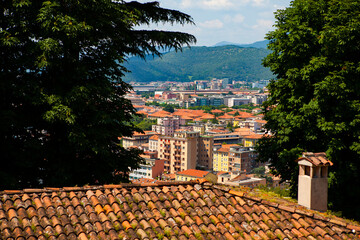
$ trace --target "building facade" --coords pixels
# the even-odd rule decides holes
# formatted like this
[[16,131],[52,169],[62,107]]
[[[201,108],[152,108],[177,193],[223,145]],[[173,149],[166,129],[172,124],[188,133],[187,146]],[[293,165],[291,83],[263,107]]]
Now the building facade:
[[166,136],[159,136],[158,147],[158,154],[159,158],[165,160],[165,171],[172,173],[189,169],[195,169],[197,165],[205,166],[207,168],[212,165],[212,154],[213,138],[209,137],[202,137],[199,132],[187,131],[179,131],[174,133],[174,137]]

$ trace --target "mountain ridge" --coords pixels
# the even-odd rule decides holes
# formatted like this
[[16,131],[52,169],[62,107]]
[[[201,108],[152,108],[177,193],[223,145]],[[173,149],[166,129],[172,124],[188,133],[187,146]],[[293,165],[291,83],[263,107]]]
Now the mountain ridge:
[[160,57],[154,57],[148,56],[145,61],[137,57],[130,57],[124,65],[132,73],[126,73],[124,77],[125,81],[147,82],[156,81],[171,81],[184,82],[192,80],[203,80],[215,78],[227,78],[234,80],[251,82],[263,79],[269,79],[273,77],[272,73],[266,68],[261,65],[262,59],[268,55],[270,51],[264,48],[244,47],[233,45],[223,45],[225,46],[205,47],[206,46],[198,47],[185,48],[180,52],[172,51],[164,54]]

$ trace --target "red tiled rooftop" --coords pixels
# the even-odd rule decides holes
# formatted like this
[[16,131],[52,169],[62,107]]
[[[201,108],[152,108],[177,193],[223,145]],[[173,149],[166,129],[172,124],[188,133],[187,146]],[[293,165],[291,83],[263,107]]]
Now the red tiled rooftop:
[[179,175],[184,175],[194,177],[202,178],[206,176],[209,172],[200,170],[192,169],[188,169],[180,172],[175,173]]
[[177,183],[162,182],[142,184],[130,184],[78,187],[13,190],[0,192],[0,239],[7,239],[131,239],[260,239],[360,239],[360,226],[349,223],[340,218],[328,218],[298,206],[287,206],[252,197],[246,193],[232,190],[207,183],[199,184],[193,181]]

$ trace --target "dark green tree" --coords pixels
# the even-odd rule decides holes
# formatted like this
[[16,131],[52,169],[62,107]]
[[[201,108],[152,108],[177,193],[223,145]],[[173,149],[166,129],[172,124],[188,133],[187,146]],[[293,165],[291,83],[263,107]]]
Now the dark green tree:
[[162,109],[165,111],[172,113],[175,111],[174,106],[170,105],[172,104],[168,104]]
[[81,0],[63,0],[45,1],[2,1],[0,19],[0,94],[1,98],[0,121],[0,158],[2,163],[0,170],[0,189],[49,186],[62,186],[117,182],[127,177],[129,168],[136,168],[141,160],[137,151],[126,150],[119,145],[118,137],[131,135],[134,130],[138,130],[130,121],[135,112],[130,101],[123,97],[132,87],[120,79],[126,70],[122,65],[128,56],[139,56],[143,58],[148,54],[160,55],[160,48],[180,50],[183,44],[188,45],[196,40],[192,35],[180,32],[140,30],[141,25],[153,23],[176,23],[183,24],[192,23],[192,17],[178,11],[161,8],[157,2],[145,3],[104,0],[89,1]]
[[276,19],[275,30],[267,35],[271,52],[264,61],[264,65],[270,68],[278,80],[272,80],[268,87],[270,94],[269,100],[264,104],[266,128],[272,133],[272,137],[266,137],[259,141],[257,148],[261,162],[270,160],[274,172],[280,175],[285,180],[291,180],[293,193],[296,192],[298,169],[295,161],[303,151],[316,152],[326,152],[329,158],[335,165],[329,169],[329,205],[330,209],[343,212],[346,216],[360,219],[360,190],[359,186],[360,182],[360,35],[360,2],[356,0],[329,0],[325,1],[307,0],[293,0],[288,9],[276,11]]

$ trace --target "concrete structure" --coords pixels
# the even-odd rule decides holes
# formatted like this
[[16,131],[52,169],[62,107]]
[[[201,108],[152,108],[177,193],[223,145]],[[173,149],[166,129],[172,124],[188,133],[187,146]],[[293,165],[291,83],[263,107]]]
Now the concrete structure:
[[219,148],[214,146],[213,155],[213,171],[238,172],[251,172],[255,164],[255,160],[257,155],[254,149],[249,148],[240,146],[236,144],[231,144],[227,145],[223,145]]
[[297,161],[299,165],[298,190],[298,204],[306,207],[313,210],[322,211],[327,211],[328,185],[328,166],[332,166],[334,164],[326,158],[326,154],[322,152],[319,153],[305,152]]
[[154,159],[148,158],[144,158],[145,160],[145,164],[140,164],[140,168],[136,169],[133,170],[129,175],[129,179],[132,180],[136,179],[147,178],[152,179],[161,176],[164,171],[164,160]]
[[158,142],[159,136],[157,135],[153,135],[155,136],[151,136],[149,139],[149,150],[152,151],[158,151]]
[[174,137],[164,136],[159,136],[158,149],[159,158],[165,160],[165,169],[167,172],[174,173],[179,171],[183,171],[189,169],[195,169],[197,165],[207,168],[211,169],[212,165],[212,157],[213,137],[202,137],[199,132],[187,131],[178,131],[174,133]]
[[251,101],[252,100],[246,97],[241,97],[243,98],[232,98],[228,99],[228,103],[227,106],[230,107],[237,106],[247,104],[249,104]]
[[238,146],[232,146],[229,151],[228,166],[228,171],[243,172],[245,172],[250,173],[253,168],[254,168],[255,164],[255,160],[257,156],[257,154],[254,149],[246,147]]
[[180,126],[185,125],[185,120],[178,117],[167,117],[163,118],[158,118],[157,121],[157,125],[152,125],[152,131],[160,133],[161,135],[172,136],[174,135],[176,129],[180,129]]
[[130,137],[124,136],[122,139],[122,144],[125,149],[127,149],[133,147],[140,147],[142,144],[147,143],[149,142],[149,138],[154,135],[155,135],[159,134],[157,132],[149,131],[144,131],[144,133],[134,132],[132,136]]

